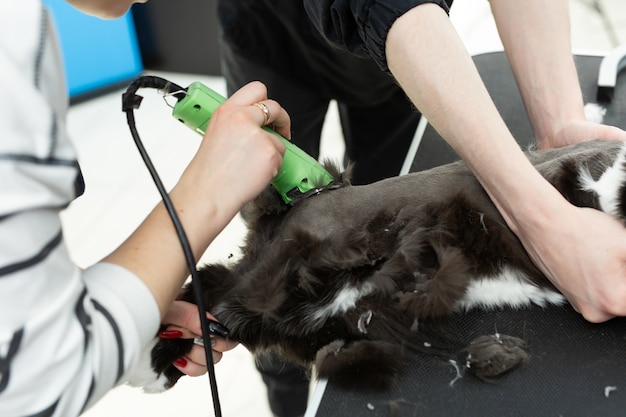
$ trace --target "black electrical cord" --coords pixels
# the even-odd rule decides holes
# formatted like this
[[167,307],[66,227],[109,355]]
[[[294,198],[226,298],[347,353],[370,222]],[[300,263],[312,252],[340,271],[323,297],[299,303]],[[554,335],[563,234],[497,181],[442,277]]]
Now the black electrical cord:
[[209,319],[207,319],[202,290],[194,257],[186,234],[169,196],[152,162],[141,141],[136,128],[134,109],[138,109],[142,100],[141,96],[136,95],[136,91],[141,88],[152,88],[160,90],[179,99],[185,96],[185,89],[162,78],[153,76],[143,76],[131,83],[122,97],[122,110],[127,114],[127,121],[134,141],[141,156],[161,196],[163,202],[172,221],[182,247],[188,268],[191,274],[193,290],[195,294],[199,313],[203,340],[205,341],[204,347],[215,417],[222,417],[221,408],[219,400],[210,340],[211,328]]

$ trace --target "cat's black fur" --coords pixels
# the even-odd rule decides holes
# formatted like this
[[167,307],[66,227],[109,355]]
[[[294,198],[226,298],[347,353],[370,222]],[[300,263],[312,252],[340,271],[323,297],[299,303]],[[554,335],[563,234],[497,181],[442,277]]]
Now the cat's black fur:
[[[230,264],[205,265],[200,271],[206,306],[230,331],[230,337],[254,352],[272,349],[287,359],[309,366],[315,365],[318,374],[347,386],[385,387],[389,385],[401,365],[403,352],[408,349],[430,349],[437,354],[455,354],[467,348],[468,363],[478,376],[487,379],[504,373],[527,359],[522,339],[501,335],[491,335],[476,339],[466,347],[448,342],[444,330],[435,327],[437,318],[468,308],[512,304],[517,307],[532,303],[544,304],[563,300],[552,285],[531,261],[517,237],[511,231],[477,180],[462,161],[426,171],[389,179],[365,186],[351,186],[346,174],[332,171],[340,187],[303,200],[292,207],[286,207],[270,188],[241,212],[249,228],[240,259]],[[595,181],[615,162],[617,169],[625,170],[623,159],[616,160],[622,144],[606,141],[592,141],[557,150],[530,152],[528,157],[541,173],[573,204],[600,209],[598,193],[583,189],[579,173],[588,172]],[[546,298],[516,302],[507,300],[491,305],[466,300],[468,285],[477,280],[496,280],[508,270],[516,271],[516,278],[542,290]],[[157,373],[164,373],[172,385],[181,374],[170,363],[190,348],[190,341],[161,340],[152,352],[152,366]],[[343,288],[346,298],[353,296],[334,311],[328,307]],[[611,213],[624,219],[624,184],[618,189],[619,213]],[[194,302],[192,289],[187,287],[183,298]]]

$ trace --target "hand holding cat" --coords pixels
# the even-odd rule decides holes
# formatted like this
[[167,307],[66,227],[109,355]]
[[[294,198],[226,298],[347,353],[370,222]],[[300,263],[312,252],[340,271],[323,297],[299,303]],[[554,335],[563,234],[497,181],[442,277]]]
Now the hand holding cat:
[[[201,330],[198,312],[196,305],[183,301],[174,301],[170,309],[163,319],[163,323],[167,325],[166,329],[158,335],[162,338],[170,339],[177,338],[201,338]],[[204,374],[207,370],[204,349],[201,345],[195,344],[188,354],[183,357],[178,359],[173,363],[175,367],[185,374],[192,376],[199,376]],[[213,353],[213,360],[215,364],[220,361],[223,353],[234,348],[238,343],[217,337],[211,338],[211,346]],[[207,317],[212,320],[217,320],[211,314],[207,313]]]
[[[573,306],[578,311],[590,322],[602,322],[617,316],[626,316],[626,228],[618,221],[605,213],[594,210],[575,207],[567,204],[561,209],[555,211],[549,221],[546,217],[545,226],[533,229],[522,225],[518,234],[534,261],[558,289],[563,293]],[[619,128],[583,120],[572,120],[555,131],[554,137],[539,144],[542,149],[564,146],[590,139],[603,138],[626,142],[626,132]]]

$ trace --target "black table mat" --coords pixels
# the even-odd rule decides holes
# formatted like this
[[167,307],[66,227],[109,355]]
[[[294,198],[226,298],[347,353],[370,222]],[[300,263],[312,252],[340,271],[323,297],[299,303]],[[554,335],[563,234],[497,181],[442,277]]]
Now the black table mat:
[[527,341],[530,357],[527,363],[509,373],[495,383],[484,382],[464,370],[462,363],[457,364],[463,377],[458,378],[457,368],[441,358],[423,354],[415,354],[407,358],[405,367],[390,391],[358,391],[342,390],[329,381],[316,416],[366,416],[370,417],[449,416],[513,416],[517,417],[562,416],[567,417],[626,416],[626,319],[621,318],[602,324],[590,324],[568,306],[544,308],[537,307],[514,311],[471,312],[457,315],[450,319],[451,329],[468,341],[479,335],[500,333],[520,337]]

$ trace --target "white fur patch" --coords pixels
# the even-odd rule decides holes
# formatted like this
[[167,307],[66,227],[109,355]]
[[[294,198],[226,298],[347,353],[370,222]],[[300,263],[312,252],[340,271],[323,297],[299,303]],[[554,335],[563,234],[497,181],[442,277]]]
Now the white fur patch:
[[526,280],[524,275],[519,271],[512,268],[506,267],[502,273],[494,277],[487,277],[473,281],[468,287],[465,295],[461,301],[456,305],[459,310],[467,310],[476,307],[484,308],[507,307],[519,308],[529,306],[533,304],[544,306],[551,304],[559,305],[565,303],[565,297],[559,293],[552,290],[540,288]]
[[607,169],[597,181],[594,181],[588,170],[584,169],[579,173],[580,180],[582,189],[586,191],[595,192],[598,196],[601,209],[605,212],[614,216],[619,214],[618,206],[619,202],[618,197],[618,193],[625,182],[626,184],[626,173],[624,170],[624,165],[626,162],[626,147],[623,147],[613,166]]
[[126,383],[131,386],[142,388],[145,393],[159,393],[166,390],[165,386],[167,382],[167,378],[162,374],[157,374],[151,366],[151,352],[153,348],[158,341],[157,337],[144,348],[141,354],[137,365],[132,372],[132,373]]
[[599,104],[595,103],[587,103],[584,107],[584,112],[586,119],[592,122],[598,123],[598,124],[602,123],[607,110]]
[[322,307],[317,309],[312,313],[311,318],[315,321],[324,320],[339,313],[343,313],[355,307],[357,302],[363,297],[374,291],[375,287],[372,283],[365,283],[359,288],[349,285],[344,286],[335,296],[334,300],[330,303]]

